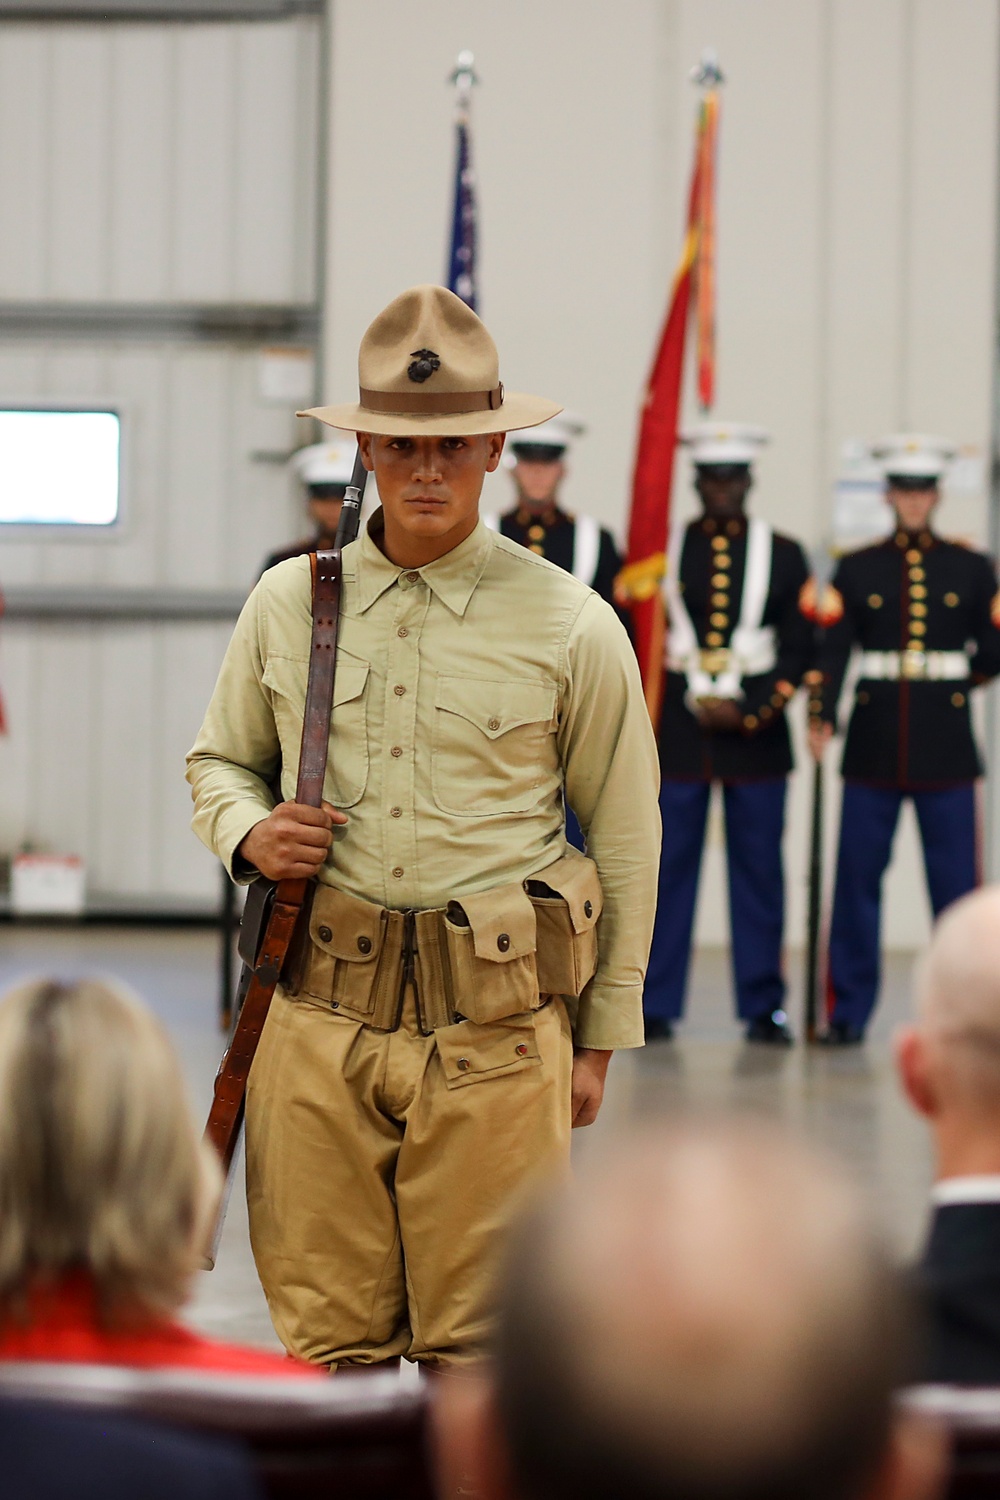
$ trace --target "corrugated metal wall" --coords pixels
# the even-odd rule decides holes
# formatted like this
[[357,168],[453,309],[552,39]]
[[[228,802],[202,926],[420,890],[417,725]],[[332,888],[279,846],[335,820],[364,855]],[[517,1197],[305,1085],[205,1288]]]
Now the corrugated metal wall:
[[[0,25],[0,302],[311,304],[315,299],[315,227],[320,51],[318,18],[301,17],[285,22],[217,24]],[[38,540],[0,536],[0,586],[249,588],[264,553],[296,531],[297,503],[282,465],[252,456],[286,451],[301,440],[292,407],[265,403],[258,394],[258,347],[248,344],[10,339],[0,319],[0,405],[35,399],[110,402],[123,414],[123,520],[113,535]],[[0,679],[11,731],[0,743],[0,853],[27,842],[84,855],[94,890],[131,896],[215,898],[217,867],[191,836],[182,758],[197,728],[231,627],[214,622],[50,623],[8,620],[0,629]]]

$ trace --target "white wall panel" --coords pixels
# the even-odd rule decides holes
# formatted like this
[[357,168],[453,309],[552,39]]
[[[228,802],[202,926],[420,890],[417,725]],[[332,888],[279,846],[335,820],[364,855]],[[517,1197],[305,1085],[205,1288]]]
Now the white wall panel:
[[314,16],[279,22],[189,26],[109,24],[0,26],[0,196],[5,222],[18,230],[0,237],[0,299],[309,301],[315,285],[313,253],[319,22]]

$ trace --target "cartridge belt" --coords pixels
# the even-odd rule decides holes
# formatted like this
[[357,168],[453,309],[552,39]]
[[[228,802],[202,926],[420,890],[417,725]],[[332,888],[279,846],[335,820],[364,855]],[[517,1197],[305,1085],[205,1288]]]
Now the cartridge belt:
[[281,980],[286,994],[318,1002],[377,1031],[392,1031],[399,1027],[405,991],[413,986],[422,1030],[427,1033],[464,1020],[484,1023],[535,1010],[551,993],[578,997],[597,969],[597,924],[603,904],[595,863],[573,851],[532,877],[470,896],[462,895],[439,909],[400,911],[369,902],[324,883],[315,885],[307,922],[302,924]]
[[961,650],[945,651],[940,650],[922,651],[917,650],[889,651],[866,650],[861,653],[860,676],[867,680],[956,681],[970,677],[970,665],[967,653]]

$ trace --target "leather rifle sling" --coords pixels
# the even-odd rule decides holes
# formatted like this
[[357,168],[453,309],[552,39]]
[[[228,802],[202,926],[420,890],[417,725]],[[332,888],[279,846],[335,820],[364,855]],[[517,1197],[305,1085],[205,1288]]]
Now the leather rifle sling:
[[[247,1081],[268,1011],[309,887],[308,879],[281,880],[277,885],[273,907],[233,1037],[220,1065],[205,1134],[217,1151],[227,1172],[234,1156],[243,1118]],[[321,806],[329,747],[329,735],[338,642],[341,588],[341,552],[337,548],[312,554],[312,635],[295,801],[317,808]]]

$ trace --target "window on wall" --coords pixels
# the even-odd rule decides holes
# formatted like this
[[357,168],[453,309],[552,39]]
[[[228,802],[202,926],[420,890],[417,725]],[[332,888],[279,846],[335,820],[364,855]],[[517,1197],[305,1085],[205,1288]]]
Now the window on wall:
[[110,527],[118,520],[120,487],[120,417],[113,410],[0,409],[0,525],[75,526]]

